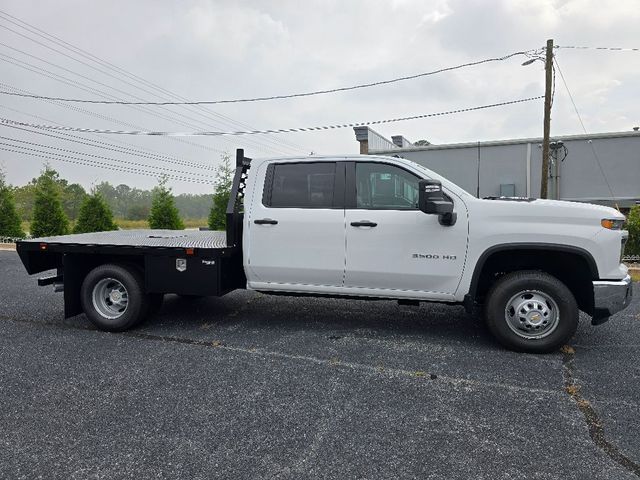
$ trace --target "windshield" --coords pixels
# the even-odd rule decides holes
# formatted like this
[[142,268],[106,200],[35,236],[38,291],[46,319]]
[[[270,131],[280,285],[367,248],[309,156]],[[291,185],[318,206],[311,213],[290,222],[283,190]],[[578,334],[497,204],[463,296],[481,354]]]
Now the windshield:
[[444,177],[416,162],[405,158],[399,157],[397,159],[402,161],[407,164],[423,173],[427,177],[431,179],[438,180],[442,183],[443,187],[447,188],[450,190],[471,196],[475,198],[475,196],[463,189],[463,188]]

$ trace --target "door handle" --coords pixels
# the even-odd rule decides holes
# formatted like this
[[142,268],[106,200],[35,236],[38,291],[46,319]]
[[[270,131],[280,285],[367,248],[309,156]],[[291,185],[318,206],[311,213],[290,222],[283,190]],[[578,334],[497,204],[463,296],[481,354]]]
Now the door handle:
[[351,222],[350,225],[356,227],[376,227],[377,223],[366,220],[360,220],[362,221]]
[[255,224],[260,225],[266,225],[266,224],[270,225],[274,225],[278,224],[278,221],[273,219],[267,218],[263,219],[258,219],[254,221]]

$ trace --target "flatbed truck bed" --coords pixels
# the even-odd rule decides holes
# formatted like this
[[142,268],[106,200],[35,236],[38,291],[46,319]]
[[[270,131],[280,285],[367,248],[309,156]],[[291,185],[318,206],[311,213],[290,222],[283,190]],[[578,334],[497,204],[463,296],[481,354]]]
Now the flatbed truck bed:
[[99,266],[107,264],[120,265],[133,272],[142,293],[150,298],[159,298],[166,293],[194,296],[220,296],[238,288],[246,288],[246,279],[242,262],[242,202],[247,172],[250,166],[250,159],[244,157],[244,152],[239,150],[230,198],[226,213],[227,225],[226,231],[170,230],[124,230],[66,235],[28,239],[16,242],[17,251],[28,273],[33,274],[56,269],[56,274],[38,279],[40,285],[53,284],[57,291],[64,291],[65,318],[83,313],[81,286],[87,274]]

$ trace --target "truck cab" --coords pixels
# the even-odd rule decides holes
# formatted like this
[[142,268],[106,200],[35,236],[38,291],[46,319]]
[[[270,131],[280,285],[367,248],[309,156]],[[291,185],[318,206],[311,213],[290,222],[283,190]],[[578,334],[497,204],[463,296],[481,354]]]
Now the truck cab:
[[[417,164],[401,159],[381,157],[318,157],[309,159],[269,160],[253,165],[253,183],[246,196],[243,244],[245,269],[249,288],[257,290],[284,291],[300,293],[318,293],[381,298],[400,298],[420,300],[456,301],[456,294],[464,269],[469,238],[469,221],[465,198],[468,194],[433,173],[422,171]],[[456,221],[445,224],[440,214],[425,214],[419,207],[420,181],[435,180],[436,195],[449,203],[455,212]]]

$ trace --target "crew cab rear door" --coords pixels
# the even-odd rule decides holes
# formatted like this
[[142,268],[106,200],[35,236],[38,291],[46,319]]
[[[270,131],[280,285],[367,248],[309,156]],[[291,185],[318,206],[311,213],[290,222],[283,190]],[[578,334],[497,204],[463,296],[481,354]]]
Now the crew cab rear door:
[[[298,286],[292,290],[317,290],[326,287],[342,287],[345,265],[345,230],[344,215],[345,163],[333,161],[284,161],[262,165],[258,173],[258,185],[263,184],[262,196],[256,195],[252,201],[250,217],[246,226],[249,230],[246,261],[249,272],[248,279],[251,287],[288,290],[291,285]],[[264,285],[251,285],[257,282]]]
[[463,272],[467,242],[467,212],[464,204],[456,196],[454,210],[457,214],[457,222],[452,226],[440,225],[437,215],[426,214],[418,209],[418,182],[421,178],[416,173],[395,164],[371,161],[349,162],[347,168],[346,187],[346,242],[347,246],[345,284],[345,290],[353,289],[365,294],[395,295],[425,298],[447,298],[455,293]]

